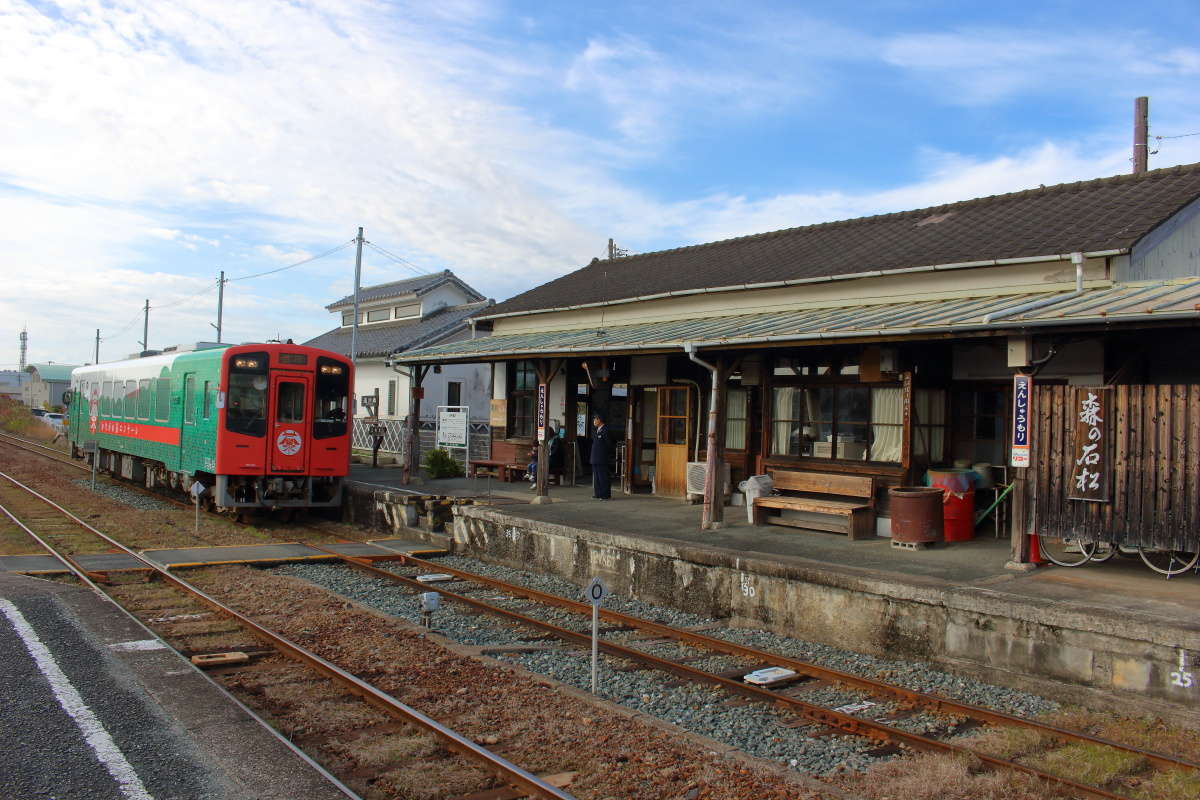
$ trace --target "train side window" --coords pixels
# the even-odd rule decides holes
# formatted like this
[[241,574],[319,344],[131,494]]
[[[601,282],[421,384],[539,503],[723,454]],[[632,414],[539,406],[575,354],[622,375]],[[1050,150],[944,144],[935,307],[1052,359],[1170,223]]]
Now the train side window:
[[169,377],[161,377],[157,380],[155,410],[155,419],[158,421],[168,421],[170,417],[171,399],[171,381]]
[[125,385],[123,407],[123,416],[127,419],[134,419],[136,416],[137,400],[137,381],[133,380],[126,380]]
[[211,418],[211,398],[210,381],[205,381],[203,384],[203,406],[202,415],[203,419],[207,420]]
[[184,423],[190,425],[195,423],[195,399],[194,395],[195,383],[194,375],[190,374],[185,376],[182,399],[184,412]]
[[152,396],[150,386],[151,382],[150,379],[141,379],[137,385],[137,418],[143,420],[150,420]]
[[104,381],[102,384],[101,414],[111,416],[112,412],[113,381]]

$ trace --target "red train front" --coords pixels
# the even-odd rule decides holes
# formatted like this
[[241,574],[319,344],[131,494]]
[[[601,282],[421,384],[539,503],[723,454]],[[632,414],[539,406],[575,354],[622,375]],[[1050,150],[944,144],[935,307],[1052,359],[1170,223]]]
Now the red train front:
[[353,366],[343,357],[331,352],[290,344],[253,344],[230,347],[223,352],[217,402],[218,411],[214,499],[218,506],[229,508],[338,506],[341,500],[343,478],[348,474],[351,445],[350,390],[353,384]]

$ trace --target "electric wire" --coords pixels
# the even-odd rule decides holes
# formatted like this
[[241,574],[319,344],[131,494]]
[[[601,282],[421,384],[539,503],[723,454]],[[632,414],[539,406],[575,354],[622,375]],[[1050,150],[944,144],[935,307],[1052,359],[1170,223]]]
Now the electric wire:
[[352,239],[325,252],[285,266],[257,273],[231,278],[227,278],[225,282],[229,283],[251,279],[273,274],[294,268],[329,256],[346,248],[355,243],[355,239]]
[[396,255],[377,245],[371,242],[364,240],[364,244],[388,258],[400,264],[405,266],[417,274],[422,276],[432,274],[429,270],[424,270],[406,259]]

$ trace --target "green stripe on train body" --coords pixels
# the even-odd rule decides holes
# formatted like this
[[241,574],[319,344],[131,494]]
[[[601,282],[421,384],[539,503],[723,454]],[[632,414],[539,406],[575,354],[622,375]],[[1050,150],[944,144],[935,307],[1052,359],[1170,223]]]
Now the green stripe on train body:
[[[161,463],[166,469],[190,475],[215,472],[215,462],[218,418],[217,398],[223,352],[231,345],[220,345],[206,349],[165,354],[77,368],[72,374],[70,406],[68,410],[68,435],[73,448],[83,449],[86,442],[94,442],[102,449]],[[148,435],[169,440],[178,435],[178,444],[159,442],[118,433],[122,429],[132,431],[132,426],[144,426]]]

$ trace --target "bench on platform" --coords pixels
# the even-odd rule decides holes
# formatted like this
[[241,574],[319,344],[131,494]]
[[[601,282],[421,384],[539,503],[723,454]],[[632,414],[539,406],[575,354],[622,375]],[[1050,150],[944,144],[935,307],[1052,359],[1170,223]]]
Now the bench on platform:
[[[847,534],[851,540],[875,538],[875,478],[868,476],[822,473],[777,468],[768,470],[776,489],[789,494],[761,496],[753,500],[753,516],[756,526],[768,523]],[[776,509],[780,511],[801,512],[796,515],[773,514],[767,509]]]
[[525,473],[530,461],[531,445],[501,440],[493,441],[491,454],[492,458],[471,460],[468,472],[468,477],[477,477],[484,474],[494,474],[499,480],[507,482],[517,480]]

